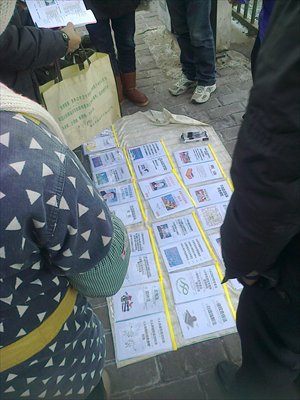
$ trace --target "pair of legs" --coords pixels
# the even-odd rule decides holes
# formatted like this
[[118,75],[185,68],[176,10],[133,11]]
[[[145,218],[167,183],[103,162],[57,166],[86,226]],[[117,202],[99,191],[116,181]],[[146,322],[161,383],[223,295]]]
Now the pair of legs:
[[[131,12],[118,18],[106,19],[98,20],[96,24],[87,25],[90,39],[97,51],[109,54],[110,59],[113,71],[116,78],[116,82],[120,104],[123,100],[123,95],[135,104],[139,106],[144,106],[148,104],[148,99],[144,94],[137,90],[136,85],[136,62],[134,37],[135,31],[135,12]],[[113,39],[112,30],[114,35],[114,41]]]
[[174,29],[181,52],[180,59],[182,67],[182,71],[187,78],[192,81],[197,81],[198,85],[205,86],[210,86],[215,84],[215,50],[213,33],[210,21],[211,4],[211,0],[166,0],[171,18],[172,25]]

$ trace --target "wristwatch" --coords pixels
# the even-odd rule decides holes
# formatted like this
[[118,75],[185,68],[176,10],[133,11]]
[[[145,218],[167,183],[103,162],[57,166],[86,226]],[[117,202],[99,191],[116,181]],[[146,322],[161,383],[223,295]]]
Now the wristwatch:
[[67,46],[67,47],[66,54],[69,47],[69,43],[70,39],[68,35],[63,31],[61,31],[62,37],[65,42]]

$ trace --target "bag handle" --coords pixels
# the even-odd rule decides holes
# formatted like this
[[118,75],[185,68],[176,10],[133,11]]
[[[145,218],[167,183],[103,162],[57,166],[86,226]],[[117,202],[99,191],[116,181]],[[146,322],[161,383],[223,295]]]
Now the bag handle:
[[[84,69],[84,62],[87,61],[89,66],[91,65],[91,62],[89,58],[89,57],[96,52],[92,49],[85,49],[81,43],[79,49],[69,55],[73,58],[72,59],[74,65],[78,65],[80,71]],[[56,59],[54,63],[55,72],[56,74],[55,83],[61,82],[63,79],[60,66],[59,59]],[[88,50],[90,54],[88,54],[87,50]]]

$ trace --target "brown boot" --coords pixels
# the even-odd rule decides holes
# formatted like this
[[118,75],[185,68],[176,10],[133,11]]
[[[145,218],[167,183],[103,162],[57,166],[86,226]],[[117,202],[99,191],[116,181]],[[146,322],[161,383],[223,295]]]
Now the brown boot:
[[141,92],[136,88],[136,72],[132,72],[128,73],[121,73],[121,79],[123,87],[123,93],[125,97],[133,103],[138,106],[146,106],[149,102],[148,98]]
[[117,90],[119,103],[120,104],[124,101],[123,90],[122,82],[121,79],[120,75],[116,75],[115,78]]

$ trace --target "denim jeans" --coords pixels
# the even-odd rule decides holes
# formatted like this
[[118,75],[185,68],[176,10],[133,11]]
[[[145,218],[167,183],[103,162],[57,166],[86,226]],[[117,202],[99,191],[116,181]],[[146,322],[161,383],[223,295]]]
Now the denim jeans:
[[[120,72],[124,73],[133,72],[136,70],[135,45],[134,39],[135,29],[135,11],[118,18],[98,20],[96,24],[90,24],[86,26],[90,36],[90,40],[97,50],[97,51],[109,54],[114,74],[119,76]],[[113,42],[112,30],[113,30],[115,41],[115,47]]]
[[174,29],[181,52],[180,57],[183,72],[188,79],[196,81],[201,85],[208,86],[215,84],[215,50],[213,33],[210,21],[211,0],[166,0],[171,18],[171,22]]

